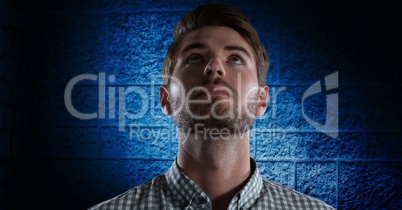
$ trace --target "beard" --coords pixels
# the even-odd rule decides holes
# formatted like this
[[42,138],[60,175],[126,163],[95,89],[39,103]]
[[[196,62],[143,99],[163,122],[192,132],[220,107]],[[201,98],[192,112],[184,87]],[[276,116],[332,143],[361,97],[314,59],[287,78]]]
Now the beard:
[[[175,95],[170,93],[171,98],[170,99],[173,113],[177,113],[172,116],[180,132],[184,132],[188,134],[193,134],[198,133],[197,129],[202,126],[204,132],[211,132],[208,136],[212,136],[211,135],[212,131],[219,131],[214,135],[221,135],[223,130],[227,135],[231,135],[235,134],[240,135],[248,131],[254,121],[255,115],[257,108],[257,104],[256,100],[258,96],[258,91],[251,93],[246,101],[248,102],[247,104],[241,103],[238,92],[228,84],[220,79],[212,81],[206,81],[197,87],[202,87],[208,84],[221,85],[230,92],[231,98],[226,98],[212,97],[208,103],[205,103],[205,97],[203,103],[194,103],[188,104],[186,109],[186,102],[184,98],[178,97],[180,94]],[[195,91],[187,97],[191,100],[200,100],[200,96],[202,98],[204,91]],[[202,135],[206,136],[205,133]],[[182,104],[185,106],[180,106]]]

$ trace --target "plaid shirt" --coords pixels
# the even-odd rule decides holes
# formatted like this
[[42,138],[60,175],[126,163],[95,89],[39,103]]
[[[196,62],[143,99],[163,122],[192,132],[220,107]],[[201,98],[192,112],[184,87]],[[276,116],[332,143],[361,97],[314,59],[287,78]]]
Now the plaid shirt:
[[[157,176],[151,180],[136,187],[116,197],[99,204],[89,209],[92,210],[109,210],[114,209],[118,210],[129,209],[207,209],[212,209],[212,202],[196,183],[184,174],[180,170],[175,161],[166,174]],[[244,188],[235,195],[231,201],[228,208],[230,210],[254,209],[258,210],[273,209],[279,209],[283,210],[288,209],[335,209],[321,201],[283,186],[279,184],[266,180],[261,177],[255,163],[251,158],[251,164],[255,169],[252,176]]]

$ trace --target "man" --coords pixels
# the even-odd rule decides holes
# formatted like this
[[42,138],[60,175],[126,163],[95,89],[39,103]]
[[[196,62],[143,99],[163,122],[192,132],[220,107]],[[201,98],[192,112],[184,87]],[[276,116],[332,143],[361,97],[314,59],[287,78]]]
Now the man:
[[172,116],[178,128],[179,145],[177,158],[167,173],[159,176],[112,199],[99,204],[91,209],[334,209],[323,202],[275,183],[262,179],[255,163],[250,157],[249,150],[250,128],[255,118],[263,115],[267,107],[268,97],[268,87],[264,84],[269,65],[267,53],[259,38],[257,33],[245,16],[235,8],[224,5],[203,5],[185,15],[175,28],[173,35],[174,40],[167,52],[162,70],[164,84],[160,89],[160,103],[164,114]]

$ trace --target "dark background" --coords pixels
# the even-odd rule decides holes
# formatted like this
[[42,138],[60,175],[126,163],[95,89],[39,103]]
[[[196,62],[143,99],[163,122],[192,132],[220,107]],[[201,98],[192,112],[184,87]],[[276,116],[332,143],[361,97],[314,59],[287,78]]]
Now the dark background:
[[[165,52],[171,41],[171,34],[174,26],[186,12],[203,3],[212,3],[216,1],[132,1],[128,0],[110,1],[72,0],[58,1],[0,0],[0,209],[17,209],[37,207],[41,209],[84,209],[127,190],[167,170],[175,157],[177,144],[172,118],[163,117],[158,105],[158,84],[152,84],[152,75],[159,75]],[[253,1],[231,1],[232,5],[244,11],[258,31],[271,59],[271,65],[267,78],[271,97],[268,110],[264,117],[256,121],[253,127],[254,135],[251,139],[251,153],[264,177],[323,200],[339,209],[402,209],[402,182],[401,81],[401,8],[387,1],[366,2],[334,1]],[[339,132],[336,138],[329,137],[312,126],[303,117],[301,103],[303,93],[309,86],[335,72],[339,73],[339,88],[330,93],[337,93],[339,98]],[[101,74],[116,76],[115,82],[106,81],[105,118],[86,120],[77,119],[68,112],[64,103],[64,92],[68,81],[81,74]],[[98,112],[98,81],[87,80],[79,83],[73,89],[73,106],[83,113]],[[118,130],[119,100],[118,88],[140,87],[150,98],[133,93],[126,97],[127,111],[135,114],[144,103],[150,104],[145,115],[138,119],[126,119],[124,132]],[[325,124],[326,96],[324,92],[307,100],[304,109],[309,117],[320,123]],[[138,133],[130,140],[129,124],[138,125],[142,133]],[[109,91],[113,86],[116,101],[108,103]],[[155,135],[164,130],[165,135]],[[109,110],[115,114],[116,118],[109,114]],[[276,92],[281,88],[287,88],[281,92]]]

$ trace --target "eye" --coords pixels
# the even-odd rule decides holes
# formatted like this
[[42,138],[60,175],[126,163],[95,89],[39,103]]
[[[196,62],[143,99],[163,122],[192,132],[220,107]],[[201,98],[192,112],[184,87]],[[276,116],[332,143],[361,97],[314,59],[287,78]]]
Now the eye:
[[243,64],[242,60],[237,56],[232,56],[230,57],[229,57],[228,61],[233,63],[241,65],[242,64]]
[[189,56],[187,60],[187,63],[195,63],[200,62],[202,61],[200,56],[195,54],[194,54],[190,56]]

